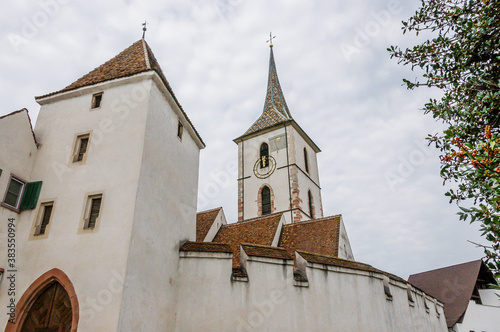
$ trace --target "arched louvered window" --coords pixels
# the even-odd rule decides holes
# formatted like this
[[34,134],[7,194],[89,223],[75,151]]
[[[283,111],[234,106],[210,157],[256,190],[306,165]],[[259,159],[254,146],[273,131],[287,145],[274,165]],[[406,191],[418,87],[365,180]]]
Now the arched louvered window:
[[313,204],[313,200],[312,196],[311,191],[308,191],[308,202],[309,210],[309,214],[312,219],[314,218]]
[[271,195],[269,187],[265,186],[262,188],[261,195],[261,201],[262,211],[262,215],[267,215],[271,213]]
[[306,148],[304,148],[304,155],[305,169],[308,174],[309,172],[309,165],[308,156]]
[[269,165],[269,148],[267,143],[262,143],[262,145],[260,147],[260,167],[263,168],[268,167]]

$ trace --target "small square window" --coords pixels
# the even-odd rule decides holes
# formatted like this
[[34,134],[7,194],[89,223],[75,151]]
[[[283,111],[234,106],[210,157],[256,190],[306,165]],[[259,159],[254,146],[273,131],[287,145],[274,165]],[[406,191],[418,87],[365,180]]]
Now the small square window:
[[92,104],[91,108],[93,109],[100,108],[101,106],[103,93],[101,92],[99,93],[97,93],[92,96]]
[[80,135],[76,138],[73,152],[72,161],[74,163],[81,162],[85,161],[87,155],[90,139],[90,134],[88,133],[86,134]]
[[47,227],[51,221],[52,213],[54,207],[54,203],[53,201],[51,202],[47,202],[40,205],[39,215],[37,218],[37,222],[35,228],[34,236],[38,236],[43,235],[46,233]]
[[178,125],[177,137],[182,140],[183,130],[183,125],[179,120]]
[[8,208],[14,209],[19,212],[19,207],[21,199],[26,183],[25,181],[13,175],[11,175],[8,186],[2,205]]
[[92,195],[88,196],[85,212],[84,219],[83,229],[94,229],[99,220],[101,209],[102,198],[102,194],[98,194],[96,195]]

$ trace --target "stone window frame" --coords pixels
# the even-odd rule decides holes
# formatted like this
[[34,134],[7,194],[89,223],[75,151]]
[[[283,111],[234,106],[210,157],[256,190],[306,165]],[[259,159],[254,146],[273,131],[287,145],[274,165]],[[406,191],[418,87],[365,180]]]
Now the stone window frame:
[[[45,199],[39,203],[38,209],[33,222],[32,228],[30,233],[29,240],[43,239],[47,238],[51,227],[54,215],[56,204],[56,199]],[[52,206],[52,209],[50,217],[43,234],[39,234],[39,229],[41,225],[46,206],[50,206],[48,205]]]
[[263,188],[267,186],[269,188],[270,192],[271,210],[270,214],[273,214],[276,209],[275,206],[274,201],[275,203],[275,197],[274,192],[272,188],[269,183],[265,183],[259,188],[258,193],[257,201],[258,209],[258,215],[259,217],[264,216],[268,216],[262,214],[262,192]]
[[91,106],[90,110],[97,110],[101,108],[102,107],[103,97],[103,92],[101,91],[102,92],[95,93],[92,95]]
[[[85,164],[88,156],[91,144],[92,133],[93,131],[91,130],[89,131],[83,132],[75,134],[75,136],[73,142],[73,147],[69,163],[70,166],[83,165]],[[79,152],[81,145],[81,140],[87,138],[88,138],[87,148],[86,149],[81,160],[77,160],[77,156]]]
[[[83,207],[78,230],[78,234],[85,233],[94,233],[98,231],[103,211],[103,207],[105,199],[104,191],[97,191],[95,192],[90,192],[85,194],[85,198]],[[95,226],[89,229],[88,224],[92,202],[96,197],[101,199],[99,210],[99,214],[95,222]]]

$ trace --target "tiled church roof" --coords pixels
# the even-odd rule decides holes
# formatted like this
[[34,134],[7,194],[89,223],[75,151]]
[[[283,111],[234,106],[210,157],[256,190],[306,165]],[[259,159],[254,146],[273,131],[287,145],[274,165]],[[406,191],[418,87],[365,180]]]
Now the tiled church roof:
[[263,129],[271,127],[277,124],[292,120],[292,118],[285,100],[279,81],[276,69],[274,58],[272,45],[271,44],[270,52],[269,71],[267,91],[263,113],[245,133],[243,136],[256,132]]
[[196,241],[204,241],[206,236],[213,224],[222,207],[214,209],[205,211],[197,213],[196,226]]
[[310,252],[322,255],[337,257],[338,255],[340,220],[340,215],[329,217],[324,218],[284,225],[282,231],[279,246],[285,248],[289,253],[293,255],[294,251],[303,251]]
[[271,246],[283,213],[278,213],[267,216],[253,219],[247,221],[224,225],[220,229],[212,242],[229,244],[233,252],[233,267],[239,266],[240,256],[240,244],[246,243],[260,245]]
[[90,72],[68,86],[61,90],[34,98],[38,100],[61,93],[70,91],[84,87],[93,85],[116,79],[132,76],[141,73],[149,71],[155,71],[158,75],[181,111],[195,132],[198,138],[204,146],[203,141],[180,104],[177,99],[160,66],[149,46],[143,38],[133,44],[113,58]]

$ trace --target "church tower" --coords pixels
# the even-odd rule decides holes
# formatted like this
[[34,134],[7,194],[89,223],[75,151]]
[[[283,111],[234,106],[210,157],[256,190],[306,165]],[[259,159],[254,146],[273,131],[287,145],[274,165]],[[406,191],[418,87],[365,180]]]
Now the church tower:
[[270,52],[268,84],[264,107],[261,115],[244,134],[233,141],[238,144],[238,220],[243,221],[272,213],[283,212],[287,223],[294,223],[323,217],[323,213],[317,161],[316,155],[321,150],[302,129],[293,118],[289,110],[279,83],[273,52],[273,46],[271,42]]

